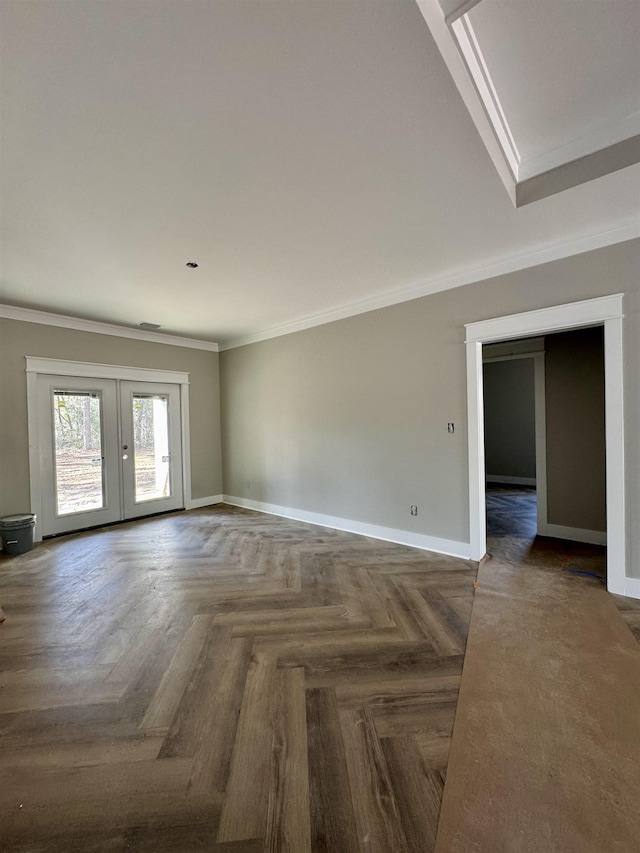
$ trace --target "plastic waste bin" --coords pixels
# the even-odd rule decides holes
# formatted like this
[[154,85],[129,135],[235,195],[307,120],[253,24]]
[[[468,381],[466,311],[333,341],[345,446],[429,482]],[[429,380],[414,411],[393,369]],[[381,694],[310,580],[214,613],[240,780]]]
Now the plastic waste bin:
[[4,553],[11,556],[18,555],[29,551],[33,548],[34,540],[34,531],[36,520],[36,514],[16,514],[0,519],[0,536],[2,540]]

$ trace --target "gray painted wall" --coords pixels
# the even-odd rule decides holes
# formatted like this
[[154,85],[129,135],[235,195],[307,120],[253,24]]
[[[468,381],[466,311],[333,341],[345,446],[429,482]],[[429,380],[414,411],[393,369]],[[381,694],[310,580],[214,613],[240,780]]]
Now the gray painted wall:
[[606,531],[605,391],[603,331],[602,327],[548,335],[545,340],[546,435],[547,451],[547,519],[549,523],[597,531]]
[[[455,540],[469,542],[464,323],[624,291],[625,422],[629,574],[640,578],[640,529],[631,522],[640,517],[640,363],[640,241],[636,240],[448,291],[221,354],[223,485],[220,478],[219,416],[217,354],[14,321],[0,320],[0,514],[22,510],[29,504],[25,355],[189,371],[190,379],[193,498],[221,493]],[[417,518],[408,514],[411,503],[419,506]],[[457,424],[454,435],[447,434],[447,421]]]
[[30,506],[29,482],[25,356],[32,356],[170,370],[187,371],[191,377],[189,390],[192,498],[206,497],[222,493],[220,437],[219,353],[172,346],[18,321],[0,319],[0,515],[28,511]]
[[[640,370],[640,241],[634,240],[271,340],[221,353],[223,476],[225,494],[461,541],[469,542],[466,412],[465,323],[624,291],[625,403],[629,572],[640,577],[640,532],[630,521],[640,518]],[[411,503],[420,507],[416,519],[408,514]],[[456,422],[455,434],[447,434],[447,421]]]
[[487,475],[535,479],[536,475],[535,414],[534,361],[531,357],[484,363],[483,370],[485,448],[485,468]]

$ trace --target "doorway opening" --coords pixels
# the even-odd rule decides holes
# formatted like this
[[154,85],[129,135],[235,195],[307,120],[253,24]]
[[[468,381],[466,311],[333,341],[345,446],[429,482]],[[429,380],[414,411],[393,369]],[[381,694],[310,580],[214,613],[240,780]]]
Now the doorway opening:
[[[523,560],[534,553],[548,562],[555,549],[561,557],[559,562],[572,572],[579,557],[582,569],[604,581],[606,566],[606,498],[604,328],[599,325],[532,338],[483,345],[485,468],[488,551],[493,554],[504,552]],[[552,537],[544,543],[535,536]]]
[[484,447],[482,348],[486,344],[542,336],[558,332],[600,325],[604,327],[605,419],[607,547],[607,587],[610,592],[633,595],[632,585],[626,577],[623,404],[622,329],[622,295],[618,294],[470,324],[466,325],[469,461],[470,548],[472,558],[481,559],[487,551],[485,464]]
[[544,438],[544,337],[539,337],[492,344],[483,344],[483,409],[485,469],[486,520],[488,540],[502,540],[507,538],[532,542],[538,531],[538,489],[544,502],[546,472]]

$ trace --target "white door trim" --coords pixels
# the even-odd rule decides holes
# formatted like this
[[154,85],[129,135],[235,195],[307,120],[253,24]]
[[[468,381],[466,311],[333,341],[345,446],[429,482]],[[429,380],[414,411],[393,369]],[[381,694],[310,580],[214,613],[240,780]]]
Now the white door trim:
[[537,528],[540,533],[542,526],[547,525],[547,460],[546,437],[546,387],[545,352],[534,354],[534,379],[535,391],[534,398],[535,416],[536,475],[537,521]]
[[[190,446],[189,425],[189,372],[143,368],[26,356],[26,367],[28,418],[29,468],[31,512],[40,520],[42,511],[39,428],[37,378],[38,374],[46,374],[143,382],[154,382],[180,385],[180,397],[183,465],[182,470],[183,493],[185,509],[191,508]],[[36,522],[34,541],[42,541],[42,529],[40,523]]]
[[36,373],[93,378],[116,379],[128,381],[139,381],[178,384],[189,384],[189,374],[185,372],[94,363],[26,356],[26,373]]
[[607,536],[607,585],[610,592],[624,595],[632,592],[626,573],[623,392],[622,294],[607,296],[466,324],[469,481],[470,531],[471,558],[479,561],[486,553],[485,492],[482,368],[482,344],[486,343],[560,331],[592,325],[604,324],[605,379]]

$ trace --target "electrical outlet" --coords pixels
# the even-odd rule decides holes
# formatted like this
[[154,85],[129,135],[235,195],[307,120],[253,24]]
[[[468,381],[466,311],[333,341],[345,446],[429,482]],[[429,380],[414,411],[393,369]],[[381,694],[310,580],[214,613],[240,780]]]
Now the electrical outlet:
[[410,512],[412,516],[417,516],[418,513],[418,509],[416,505],[411,505]]
[[448,433],[452,434],[455,430],[455,427],[453,422],[449,422],[448,425]]

